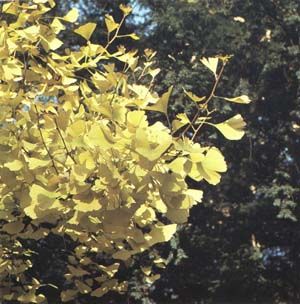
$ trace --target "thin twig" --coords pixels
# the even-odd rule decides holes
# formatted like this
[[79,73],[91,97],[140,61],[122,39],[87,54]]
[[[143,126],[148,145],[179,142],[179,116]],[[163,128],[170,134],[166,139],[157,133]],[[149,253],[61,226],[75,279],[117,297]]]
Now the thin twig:
[[[118,36],[118,34],[123,23],[126,17],[126,16],[125,14],[120,22],[118,27],[116,28],[115,33],[111,39],[109,37],[109,32],[108,35],[108,40],[107,44],[104,49],[106,51],[108,48]],[[102,51],[101,56],[103,53]]]
[[59,135],[63,143],[63,144],[68,156],[70,157],[75,164],[77,164],[76,161],[69,150],[68,149],[65,141],[62,135],[60,130],[56,119],[54,119],[55,125]]
[[38,128],[42,141],[43,144],[47,153],[50,158],[52,162],[52,165],[57,175],[59,175],[59,173],[55,165],[53,156],[51,154],[45,142],[40,126],[40,119],[37,107],[35,106],[37,105],[34,105],[37,116],[38,122]]
[[[223,63],[223,64],[219,73],[217,77],[214,85],[209,96],[204,104],[200,105],[197,111],[197,112],[190,123],[189,124],[184,130],[178,138],[183,137],[185,134],[196,121],[200,114],[203,109],[207,107],[207,105],[213,97],[219,82],[222,74],[224,70],[226,63]],[[193,134],[193,138],[195,137]],[[199,126],[198,128],[200,129]],[[197,129],[196,131],[198,132]]]

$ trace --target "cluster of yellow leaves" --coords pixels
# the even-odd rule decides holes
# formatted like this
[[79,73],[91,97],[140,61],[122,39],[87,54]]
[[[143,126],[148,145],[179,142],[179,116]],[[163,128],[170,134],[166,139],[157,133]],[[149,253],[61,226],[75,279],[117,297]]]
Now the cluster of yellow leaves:
[[[202,200],[202,190],[189,189],[185,180],[187,176],[197,181],[204,180],[214,185],[220,181],[220,172],[226,172],[226,164],[220,151],[214,147],[203,147],[184,135],[189,128],[194,130],[199,118],[190,121],[185,113],[179,113],[169,127],[159,122],[149,124],[146,111],[159,111],[168,117],[168,105],[172,88],[160,97],[142,84],[129,82],[129,73],[136,74],[135,80],[150,74],[152,81],[160,69],[151,69],[151,60],[155,54],[149,50],[145,51],[146,62],[138,66],[139,58],[135,51],[129,53],[121,46],[115,54],[110,52],[110,44],[119,37],[119,29],[123,21],[117,23],[110,14],[105,16],[109,41],[106,46],[91,43],[90,39],[96,27],[96,23],[88,23],[75,28],[74,32],[86,38],[86,44],[76,51],[62,50],[63,43],[57,35],[78,19],[78,11],[73,9],[63,17],[54,17],[48,25],[42,19],[55,5],[54,0],[33,0],[28,4],[17,1],[2,4],[2,13],[13,15],[12,22],[1,21],[0,29],[0,219],[2,224],[0,230],[0,293],[4,299],[28,303],[46,303],[45,296],[36,293],[40,285],[38,278],[27,279],[26,270],[32,266],[30,258],[32,253],[22,246],[19,240],[46,238],[51,233],[70,238],[79,244],[69,256],[68,272],[64,276],[74,287],[61,292],[62,301],[72,300],[80,293],[100,297],[111,290],[122,292],[126,291],[126,282],[119,282],[116,277],[121,263],[161,242],[169,241],[175,232],[177,225],[187,221],[191,207]],[[238,139],[242,137],[244,124],[240,114],[222,123],[212,124],[229,139]],[[218,57],[201,60],[217,77]],[[104,254],[117,261],[109,265],[99,265],[96,254]],[[206,97],[198,97],[191,92],[186,92],[187,96],[202,107]],[[142,268],[150,283],[159,278],[150,269]],[[243,103],[250,102],[245,96],[226,99],[232,102]],[[124,72],[118,72],[114,61],[124,64]],[[120,5],[125,18],[132,8]],[[11,275],[23,286],[11,286]],[[86,78],[79,77],[77,71],[86,71]],[[50,223],[52,228],[43,228],[42,223]],[[188,128],[178,135],[178,130],[183,127]],[[164,264],[158,257],[156,265]],[[126,36],[136,39],[134,33]]]

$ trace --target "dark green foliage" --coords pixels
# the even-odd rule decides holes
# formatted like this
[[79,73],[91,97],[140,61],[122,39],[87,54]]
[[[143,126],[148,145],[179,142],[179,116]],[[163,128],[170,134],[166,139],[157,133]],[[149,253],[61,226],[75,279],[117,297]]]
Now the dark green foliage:
[[[300,171],[299,146],[300,103],[299,74],[300,63],[299,59],[300,5],[298,1],[200,1],[190,5],[185,1],[143,1],[152,10],[149,28],[153,29],[144,42],[155,47],[158,52],[160,66],[168,69],[167,73],[161,74],[157,86],[164,89],[175,80],[177,87],[174,96],[173,108],[185,108],[188,113],[194,109],[185,107],[184,101],[176,96],[182,86],[202,97],[211,86],[199,61],[201,56],[217,54],[233,54],[217,96],[228,96],[229,92],[235,91],[236,95],[249,94],[254,101],[249,107],[234,106],[247,117],[248,133],[242,142],[229,142],[225,147],[228,163],[233,164],[217,189],[206,189],[205,203],[200,207],[195,207],[191,217],[192,225],[185,227],[179,235],[180,245],[188,257],[175,267],[167,270],[162,281],[157,282],[154,294],[156,303],[187,303],[226,302],[231,303],[287,301],[294,303],[300,301],[299,211],[299,175]],[[206,138],[205,131],[199,139],[224,146],[225,142],[221,136],[217,135]],[[221,101],[214,106],[221,108],[225,117],[231,107]],[[234,17],[243,17],[245,22],[234,21]],[[207,187],[201,183],[199,187]]]

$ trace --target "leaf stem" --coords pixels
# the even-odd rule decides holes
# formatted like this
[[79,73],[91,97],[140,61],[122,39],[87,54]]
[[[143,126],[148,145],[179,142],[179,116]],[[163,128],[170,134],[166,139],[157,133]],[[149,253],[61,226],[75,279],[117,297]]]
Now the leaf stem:
[[35,104],[34,107],[37,115],[38,123],[38,128],[42,141],[43,144],[47,153],[51,160],[52,164],[53,167],[57,175],[59,175],[58,169],[57,168],[54,162],[54,159],[49,150],[44,139],[40,126],[40,119],[37,107]]
[[[200,105],[197,111],[197,112],[190,123],[189,124],[184,130],[178,138],[183,137],[188,130],[189,130],[191,126],[193,126],[200,114],[203,109],[207,107],[208,104],[213,97],[220,80],[226,64],[224,61],[223,64],[219,73],[216,78],[215,84],[214,85],[209,96],[205,102],[205,103]],[[194,139],[196,135],[200,129],[202,127],[203,123],[196,129],[196,131],[193,135],[192,139]]]
[[66,143],[64,139],[57,123],[57,121],[58,120],[54,119],[55,125],[59,135],[63,143],[63,144],[68,156],[70,157],[75,164],[77,164],[76,161],[69,150],[68,149]]

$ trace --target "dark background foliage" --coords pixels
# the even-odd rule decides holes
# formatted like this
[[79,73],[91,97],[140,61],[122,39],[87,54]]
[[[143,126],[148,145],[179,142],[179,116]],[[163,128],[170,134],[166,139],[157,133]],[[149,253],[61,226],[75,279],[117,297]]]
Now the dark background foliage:
[[[245,1],[199,1],[188,4],[184,1],[142,1],[151,11],[148,27],[152,29],[144,43],[158,50],[158,62],[163,71],[158,87],[166,88],[170,83],[176,83],[178,91],[175,91],[172,108],[176,110],[184,108],[189,111],[194,110],[185,106],[179,94],[182,86],[202,96],[209,90],[211,84],[207,75],[199,63],[199,57],[217,54],[233,54],[217,93],[221,96],[248,94],[253,101],[250,107],[235,106],[235,110],[243,114],[247,121],[247,134],[241,142],[226,142],[218,133],[207,137],[202,133],[198,141],[217,142],[223,149],[230,167],[217,189],[201,183],[197,186],[206,190],[203,204],[194,208],[190,220],[191,224],[184,227],[178,236],[178,246],[183,249],[187,257],[176,266],[168,268],[161,281],[157,282],[151,295],[157,303],[273,303],[277,302],[292,303],[300,302],[299,199],[299,140],[300,66],[299,55],[300,5],[298,1],[249,0]],[[218,100],[215,105],[226,118],[232,107]],[[234,17],[243,17],[245,22],[234,21]]]

